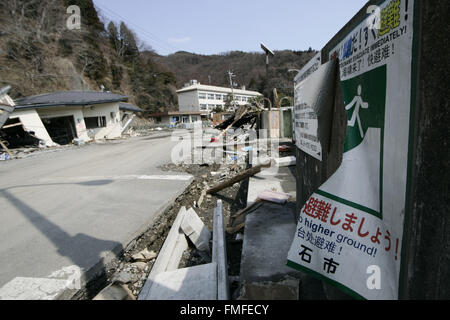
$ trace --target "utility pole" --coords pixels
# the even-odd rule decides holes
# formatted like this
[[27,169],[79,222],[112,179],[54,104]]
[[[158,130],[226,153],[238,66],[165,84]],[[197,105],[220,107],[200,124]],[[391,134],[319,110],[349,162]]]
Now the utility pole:
[[[269,79],[269,57],[273,57],[274,56],[274,52],[266,47],[262,42],[261,45],[261,49],[265,52],[266,56],[266,84],[268,87]],[[269,106],[269,111],[271,108],[269,104]]]
[[232,99],[235,112],[236,110],[236,103],[234,95],[233,84],[232,77],[236,77],[235,76],[229,69],[228,74],[230,82],[230,86],[232,94]]

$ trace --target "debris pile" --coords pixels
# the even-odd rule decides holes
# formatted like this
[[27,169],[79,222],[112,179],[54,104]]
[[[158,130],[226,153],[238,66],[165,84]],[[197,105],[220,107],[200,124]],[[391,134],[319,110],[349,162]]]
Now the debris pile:
[[[219,181],[225,181],[230,177],[234,176],[245,169],[245,164],[239,165],[234,164],[186,165],[167,164],[160,168],[165,171],[189,173],[194,176],[194,182],[160,215],[149,229],[127,246],[123,254],[106,266],[106,281],[98,278],[101,287],[110,286],[114,284],[119,287],[125,285],[133,297],[137,297],[141,291],[149,274],[153,267],[165,240],[176,217],[182,207],[192,208],[207,228],[213,231],[213,213],[218,200],[223,200],[223,209],[225,225],[229,222],[230,212],[236,211],[245,206],[246,190],[245,181],[240,182],[213,195],[205,195],[202,205],[197,204],[202,191],[213,186]],[[179,268],[184,268],[202,265],[210,262],[211,257],[205,254],[194,245],[190,238],[187,249],[182,253]],[[239,274],[241,242],[230,243],[229,271],[235,275]],[[157,256],[147,261],[134,260],[147,252],[154,252]],[[83,299],[93,299],[87,292],[82,293],[76,298]]]

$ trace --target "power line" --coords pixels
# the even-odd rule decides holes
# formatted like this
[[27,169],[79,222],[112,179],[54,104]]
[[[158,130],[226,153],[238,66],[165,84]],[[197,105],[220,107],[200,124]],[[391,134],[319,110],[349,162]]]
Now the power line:
[[178,50],[178,49],[172,46],[167,44],[162,40],[158,38],[143,28],[139,26],[108,8],[98,5],[97,6],[101,9],[107,11],[118,18],[122,21],[126,22],[130,25],[142,31],[144,37],[151,42],[151,44],[164,50]]
[[155,35],[151,33],[145,29],[125,18],[119,14],[110,9],[103,6],[103,5],[96,4],[94,5],[105,11],[107,11],[111,14],[117,17],[123,21],[136,28],[140,30],[146,37],[147,35],[147,40],[149,40],[158,47],[164,50],[170,50],[180,51],[182,50],[178,48],[167,43],[166,42]]

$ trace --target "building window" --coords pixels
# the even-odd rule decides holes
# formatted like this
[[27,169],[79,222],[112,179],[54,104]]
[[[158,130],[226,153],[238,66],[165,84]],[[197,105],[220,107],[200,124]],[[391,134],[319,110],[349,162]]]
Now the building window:
[[205,104],[200,104],[200,109],[202,110],[206,110],[207,109],[207,105]]
[[206,99],[206,93],[199,93],[199,99]]
[[191,116],[192,122],[197,122],[198,121],[198,117],[196,116]]
[[84,118],[86,129],[91,129],[102,128],[107,126],[106,121],[106,117],[104,116],[100,117],[90,117]]
[[236,96],[235,99],[237,101],[241,101],[241,96]]
[[220,94],[216,94],[215,96],[216,100],[222,100],[222,95]]
[[187,116],[183,116],[182,119],[182,123],[189,123],[189,117]]
[[214,100],[215,99],[215,95],[213,94],[208,94],[208,99],[210,100]]

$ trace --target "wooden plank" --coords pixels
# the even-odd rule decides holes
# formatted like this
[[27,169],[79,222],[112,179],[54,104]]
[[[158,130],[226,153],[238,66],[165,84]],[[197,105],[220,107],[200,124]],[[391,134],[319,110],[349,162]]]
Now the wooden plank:
[[214,194],[230,186],[234,185],[234,184],[252,176],[260,172],[263,168],[267,168],[271,166],[271,162],[269,161],[266,163],[264,163],[249,169],[238,175],[206,191],[207,194]]
[[13,157],[12,153],[10,151],[3,142],[4,141],[0,140],[0,146],[8,153],[10,157]]
[[3,126],[1,129],[7,129],[12,127],[21,126],[22,126],[22,123],[20,122],[18,123],[12,124]]

